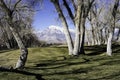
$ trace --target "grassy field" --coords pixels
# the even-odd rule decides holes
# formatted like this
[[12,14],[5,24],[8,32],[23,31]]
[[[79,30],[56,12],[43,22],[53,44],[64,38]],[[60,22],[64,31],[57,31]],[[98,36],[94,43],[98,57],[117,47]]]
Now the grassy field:
[[[29,48],[29,53],[28,58],[25,69],[23,70],[9,70],[0,68],[0,80],[120,80],[120,47],[118,46],[113,46],[114,50],[113,51],[113,56],[110,57],[105,55],[105,46],[87,46],[86,48],[85,46],[86,55],[81,55],[78,57],[72,57],[68,56],[67,48],[57,47],[53,47],[35,48]],[[11,66],[15,66],[16,63],[19,56],[19,50],[3,50],[1,51],[0,52],[0,66],[8,67]]]

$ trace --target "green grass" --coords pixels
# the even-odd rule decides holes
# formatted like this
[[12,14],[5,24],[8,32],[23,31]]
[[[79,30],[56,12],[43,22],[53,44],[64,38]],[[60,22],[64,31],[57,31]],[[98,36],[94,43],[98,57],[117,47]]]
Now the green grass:
[[[86,46],[85,49],[87,55],[82,55],[78,57],[72,57],[68,56],[67,48],[58,47],[54,48],[55,47],[36,48],[29,48],[29,53],[28,58],[25,69],[21,71],[22,70],[14,70],[10,71],[8,70],[4,70],[0,69],[0,80],[41,80],[41,78],[45,79],[46,80],[120,80],[120,50],[119,46],[114,46],[113,49],[113,56],[110,57],[105,55],[105,46]],[[19,56],[19,50],[9,50],[11,51],[3,50],[5,51],[0,51],[0,66],[15,66],[16,63]]]

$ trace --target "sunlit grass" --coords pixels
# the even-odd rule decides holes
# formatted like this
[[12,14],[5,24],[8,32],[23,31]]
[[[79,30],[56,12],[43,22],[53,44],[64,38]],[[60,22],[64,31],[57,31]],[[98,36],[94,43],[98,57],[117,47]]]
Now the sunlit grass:
[[[42,75],[42,79],[43,78],[46,80],[91,80],[89,79],[94,80],[92,79],[99,80],[119,80],[120,78],[120,52],[120,48],[118,47],[115,48],[113,54],[114,52],[113,56],[110,57],[105,55],[105,46],[101,47],[103,46],[97,47],[99,46],[94,46],[92,47],[85,47],[86,53],[88,55],[82,55],[78,57],[72,57],[68,56],[67,48],[63,48],[59,47],[57,48],[53,47],[35,48],[29,48],[29,52],[28,59],[26,64],[26,68],[24,69],[22,73],[18,72],[0,71],[0,80],[39,80],[40,78],[36,77]],[[0,52],[0,66],[15,66],[16,63],[19,56],[20,52],[19,50],[10,50],[12,51],[8,51]]]

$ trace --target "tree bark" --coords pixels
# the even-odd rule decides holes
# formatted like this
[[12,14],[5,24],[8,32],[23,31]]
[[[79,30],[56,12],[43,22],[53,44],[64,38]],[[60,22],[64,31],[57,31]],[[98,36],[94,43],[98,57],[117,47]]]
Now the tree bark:
[[[75,23],[75,27],[78,28],[76,30],[75,44],[74,47],[74,55],[85,54],[84,49],[85,35],[85,25],[86,17],[87,17],[93,2],[95,1],[93,0],[89,3],[88,2],[87,7],[84,0],[77,0],[78,2],[77,1],[78,5],[76,15]],[[76,42],[76,41],[80,41],[78,42]]]
[[109,35],[107,45],[107,55],[111,56],[112,54],[112,42],[113,32],[110,32]]
[[84,48],[85,36],[85,22],[86,18],[84,16],[81,21],[81,28],[79,29],[81,29],[80,33],[81,31],[80,40],[80,49],[79,47],[80,54],[85,54]]
[[109,32],[108,34],[108,30],[109,29],[105,28],[105,44],[107,44],[108,38]]
[[94,25],[90,20],[91,26],[92,32],[91,30],[92,34],[92,45],[95,45],[95,33],[93,25]]
[[73,55],[79,55],[80,53],[79,54],[80,42],[80,34],[81,36],[80,31],[81,19],[82,13],[82,8],[81,10],[82,6],[82,5],[81,1],[78,1],[78,5],[75,19],[75,28],[76,26],[75,31],[75,39],[74,46]]
[[86,36],[87,40],[87,46],[88,46],[92,45],[92,41],[89,35],[91,35],[91,31],[90,33],[91,30],[87,30],[86,28],[86,34],[87,38]]
[[75,30],[76,34],[75,32],[75,41],[74,46],[73,55],[79,55],[79,50],[80,44],[79,46],[80,42],[80,31],[79,27],[76,27]]
[[8,39],[9,41],[8,36],[3,26],[2,24],[1,32],[2,30],[3,40],[5,43],[7,48],[10,49],[11,47],[10,46],[10,42],[9,44]]
[[119,40],[120,34],[120,27],[117,34],[117,36],[116,40]]
[[109,36],[107,46],[107,55],[112,56],[112,39],[114,34],[114,30],[116,25],[115,26],[116,21],[116,18],[117,10],[119,6],[119,0],[116,0],[114,5],[112,13],[113,19],[113,23],[111,23],[111,28],[109,32]]
[[57,11],[60,18],[62,22],[63,27],[66,39],[68,45],[69,55],[72,55],[73,53],[73,43],[69,30],[67,23],[67,22],[61,9],[59,4],[59,0],[54,0],[52,1]]
[[16,62],[16,67],[14,68],[19,69],[23,69],[25,65],[27,59],[28,51],[26,47],[24,45],[22,41],[18,32],[12,27],[10,27],[10,29],[12,32],[12,33],[16,40],[19,48],[20,48],[21,53],[17,63]]
[[8,49],[11,49],[10,44],[7,42],[5,42],[6,45]]

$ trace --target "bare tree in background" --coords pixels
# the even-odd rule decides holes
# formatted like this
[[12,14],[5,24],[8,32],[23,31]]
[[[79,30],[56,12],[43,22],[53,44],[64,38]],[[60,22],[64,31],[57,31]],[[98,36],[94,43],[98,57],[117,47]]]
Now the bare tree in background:
[[21,27],[21,21],[24,22],[28,21],[29,22],[28,18],[27,20],[25,19],[29,16],[30,18],[31,12],[35,11],[33,10],[33,6],[31,5],[30,5],[33,1],[36,2],[35,0],[31,0],[27,1],[28,0],[0,0],[0,9],[1,13],[2,13],[6,16],[5,19],[9,26],[8,26],[12,33],[17,43],[19,48],[20,48],[21,53],[17,63],[16,65],[16,69],[17,68],[21,69],[24,68],[27,58],[28,52],[28,50],[25,46],[21,38],[19,31],[17,29]]
[[107,55],[111,56],[112,54],[112,41],[114,32],[116,25],[115,26],[116,22],[116,18],[117,10],[119,6],[119,0],[116,0],[113,7],[110,11],[111,11],[110,14],[112,15],[109,15],[110,19],[108,20],[110,24],[108,29],[109,31],[109,33],[107,45]]

